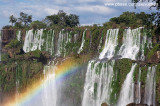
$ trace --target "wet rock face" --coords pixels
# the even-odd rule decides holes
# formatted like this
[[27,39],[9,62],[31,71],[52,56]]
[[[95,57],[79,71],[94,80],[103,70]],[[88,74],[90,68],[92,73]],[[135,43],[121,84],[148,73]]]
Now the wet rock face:
[[105,103],[102,103],[101,106],[109,106]]
[[159,63],[160,61],[160,51],[157,51],[151,58],[147,60],[147,63]]
[[157,51],[157,56],[160,61],[160,51]]
[[16,38],[16,30],[2,30],[2,43],[3,45],[2,46],[10,42],[12,39]]

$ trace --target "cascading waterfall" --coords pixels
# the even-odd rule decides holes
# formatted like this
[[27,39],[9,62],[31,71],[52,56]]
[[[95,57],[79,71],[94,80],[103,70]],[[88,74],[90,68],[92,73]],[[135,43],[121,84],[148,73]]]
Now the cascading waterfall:
[[130,29],[125,29],[123,36],[123,43],[119,51],[119,55],[123,56],[121,57],[124,58],[129,58],[133,60],[136,60],[136,57],[140,49],[141,44],[140,41],[141,32],[140,32],[142,28],[140,27],[141,28],[132,29],[128,28]]
[[[146,44],[150,46],[146,47],[150,48],[151,46],[150,42],[148,40],[150,39],[146,36],[145,32],[141,33],[142,27],[134,29],[129,28],[124,30],[123,36],[122,43],[118,52],[116,53],[117,46],[119,46],[118,43],[118,35],[119,29],[111,29],[107,30],[106,39],[104,48],[100,54],[98,60],[105,60],[105,58],[111,59],[113,57],[117,55],[121,55],[121,58],[128,58],[134,60],[139,60],[139,59],[143,61],[145,60],[144,51]],[[88,68],[86,74],[86,79],[84,89],[84,93],[82,103],[83,106],[99,106],[103,103],[112,104],[109,100],[112,98],[110,98],[110,94],[112,91],[111,85],[110,85],[114,79],[112,79],[113,75],[113,70],[114,62],[113,64],[109,66],[110,63],[108,62],[104,63],[100,61],[97,61],[93,60],[88,63]],[[141,84],[140,80],[141,74],[141,69],[139,69],[138,88],[138,95],[135,101],[134,89],[135,87],[133,79],[133,75],[135,68],[138,64],[133,64],[130,71],[127,75],[125,80],[122,86],[117,104],[119,106],[125,106],[130,103],[137,103],[137,104],[141,102]],[[99,74],[96,73],[98,70]],[[107,68],[108,66],[111,68]],[[101,65],[101,66],[98,65],[102,64]]]
[[86,76],[86,79],[84,89],[84,94],[82,104],[82,106],[99,106],[104,102],[105,102],[109,103],[111,90],[113,89],[111,89],[111,85],[113,74],[113,69],[114,61],[113,61],[110,63],[103,63],[92,61],[90,61],[88,65]]
[[46,46],[46,51],[48,51],[52,56],[54,53],[54,36],[55,38],[54,34],[54,30],[50,30],[46,32],[46,36],[47,35],[46,39],[43,39],[46,41],[45,48]]
[[34,30],[31,30],[27,31],[24,43],[23,50],[26,52],[37,50],[41,50],[41,46],[43,45],[44,40],[42,38],[43,33],[43,29],[39,29],[41,30],[38,30],[34,32],[32,31]]
[[80,54],[83,50],[84,45],[85,41],[85,39],[86,29],[83,33],[81,45],[77,53]]
[[[52,55],[54,55],[54,36],[55,38],[54,34],[54,30],[50,30],[48,31],[41,29],[39,30],[35,30],[37,31],[30,30],[26,32],[26,35],[24,43],[23,50],[26,52],[28,52],[36,50],[43,50],[47,51]],[[17,39],[18,37],[20,33],[20,31],[17,36]]]
[[156,74],[155,76],[156,66],[151,66],[153,67],[149,67],[148,69],[146,83],[145,88],[144,103],[150,106],[151,105],[155,106],[155,98],[156,90],[155,92],[156,87],[156,83],[155,78]]
[[118,40],[116,39],[118,39],[118,35],[119,29],[111,29],[107,30],[106,38],[105,45],[105,46],[103,50],[100,54],[99,59],[105,58],[109,58],[109,59],[115,55],[115,49],[118,44]]
[[122,86],[122,88],[120,94],[119,100],[117,105],[120,106],[125,106],[130,103],[133,103],[134,101],[134,88],[133,77],[133,73],[136,66],[136,64],[132,65],[131,71],[127,74],[126,78]]
[[[113,73],[113,69],[114,61],[106,63],[97,62],[93,60],[89,62],[88,65],[86,76],[86,79],[84,89],[84,93],[82,102],[82,106],[100,106],[103,102],[107,102],[109,105],[110,98],[110,94],[112,89],[111,88]],[[104,50],[101,52],[99,58],[101,59],[105,58],[109,58],[113,57],[115,52],[115,48],[117,45],[118,33],[119,29],[108,29],[107,32],[105,46]]]
[[[45,66],[43,71],[44,75],[44,78],[43,83],[44,83],[41,88],[41,89],[37,94],[30,102],[26,102],[26,103],[22,105],[24,106],[57,106],[57,86],[55,80],[55,72],[56,66],[54,65],[48,65],[50,66]],[[49,73],[51,74],[46,74]]]
[[101,36],[100,42],[98,46],[98,51],[100,52],[101,47],[103,38]]
[[141,55],[140,60],[144,61],[145,59],[144,51],[145,47],[145,45],[147,42],[147,37],[148,36],[144,35],[142,40],[141,47]]
[[74,34],[74,43],[76,43],[78,36],[78,34]]
[[[113,79],[115,75],[114,76],[116,70],[114,68],[117,59],[112,58],[117,55],[121,55],[121,58],[128,58],[132,60],[139,60],[144,61],[145,59],[144,50],[146,47],[151,48],[152,46],[150,38],[147,38],[147,35],[145,33],[141,33],[142,27],[134,29],[129,28],[124,30],[122,42],[122,45],[120,45],[118,39],[119,29],[111,29],[107,30],[104,48],[97,59],[89,61],[88,64],[85,81],[84,88],[84,93],[82,101],[82,106],[99,106],[103,103],[110,105],[116,104],[118,106],[125,106],[130,103],[134,103],[138,104],[142,102],[141,97],[141,69],[139,69],[139,74],[137,83],[138,87],[136,87],[138,94],[135,98],[134,92],[135,86],[133,78],[134,71],[137,64],[133,64],[122,85],[119,94],[114,94],[116,102],[114,103],[111,102],[111,97],[113,92],[112,83],[115,79]],[[51,55],[64,56],[68,55],[74,47],[70,48],[68,45],[73,41],[75,44],[78,39],[78,34],[71,35],[72,31],[66,32],[63,30],[60,31],[57,40],[55,34],[54,30],[45,30],[41,29],[36,31],[32,30],[27,31],[24,44],[23,49],[26,52],[37,50],[43,50],[48,51]],[[60,106],[59,102],[61,102],[58,97],[58,92],[61,93],[55,82],[53,84],[53,80],[55,80],[55,75],[54,71],[56,67],[53,67],[56,65],[52,65],[48,66],[45,66],[44,72],[44,76],[46,79],[47,85],[43,85],[43,89],[33,101],[25,105],[48,106]],[[145,90],[144,103],[150,105],[155,105],[155,66],[148,68]],[[83,32],[81,46],[76,49],[78,54],[82,52],[85,45],[86,30]],[[102,47],[102,43],[103,39],[101,36],[100,43],[98,49],[99,51]],[[21,31],[18,31],[17,35],[17,39],[20,40]],[[18,79],[16,83],[17,90],[19,85]],[[50,74],[46,74],[50,70],[51,70]],[[56,40],[58,41],[55,43]],[[107,60],[109,61],[104,61]],[[58,99],[58,104],[57,102]]]
[[71,43],[71,38],[72,40],[71,33],[72,32],[66,33],[65,34],[63,29],[61,32],[60,30],[58,41],[57,50],[57,54],[55,54],[59,56],[62,55],[65,57],[68,53],[70,51],[67,51],[66,45],[69,43]]
[[58,41],[57,47],[57,51],[56,55],[60,55],[61,53],[61,52],[62,46],[61,48],[62,43],[60,42],[63,42],[63,36],[62,31],[64,30],[60,31]]
[[141,80],[140,82],[141,76],[141,69],[139,69],[139,73],[137,85],[137,95],[135,95],[136,98],[135,103],[138,104],[141,102]]
[[21,39],[21,31],[18,31],[17,34],[17,40],[20,41]]

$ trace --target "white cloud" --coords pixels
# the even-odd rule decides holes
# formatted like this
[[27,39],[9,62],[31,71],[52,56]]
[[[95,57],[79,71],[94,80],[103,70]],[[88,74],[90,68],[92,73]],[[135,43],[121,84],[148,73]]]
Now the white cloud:
[[116,11],[115,10],[111,8],[103,6],[98,5],[92,6],[94,5],[88,5],[86,6],[82,6],[80,7],[81,6],[77,7],[74,8],[78,11],[85,12],[90,12],[98,14],[102,14],[107,15],[112,13]]
[[58,12],[58,10],[49,8],[45,8],[44,11],[48,13],[48,15],[51,15],[59,13]]

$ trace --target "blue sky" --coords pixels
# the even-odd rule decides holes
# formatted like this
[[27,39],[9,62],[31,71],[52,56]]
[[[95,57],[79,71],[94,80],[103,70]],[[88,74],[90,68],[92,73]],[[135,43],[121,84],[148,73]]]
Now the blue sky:
[[14,15],[15,17],[19,17],[19,13],[22,12],[24,12],[28,14],[33,16],[33,21],[36,20],[41,20],[45,18],[45,16],[55,14],[60,10],[64,10],[67,13],[77,14],[80,18],[80,21],[81,25],[100,24],[101,24],[108,21],[110,18],[118,16],[124,12],[126,11],[135,12],[146,12],[148,13],[156,11],[154,9],[150,10],[149,7],[145,6],[138,6],[135,10],[133,6],[105,6],[105,3],[131,3],[131,0],[121,0],[0,0],[0,28],[5,25],[11,25],[11,23],[9,23],[9,17],[10,15]]

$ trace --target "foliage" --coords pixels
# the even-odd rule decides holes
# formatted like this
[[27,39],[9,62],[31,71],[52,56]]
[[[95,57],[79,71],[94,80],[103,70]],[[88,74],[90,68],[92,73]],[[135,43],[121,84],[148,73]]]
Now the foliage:
[[137,25],[145,26],[150,27],[148,26],[152,26],[152,24],[155,19],[155,13],[147,14],[143,12],[139,13],[131,12],[126,11],[128,12],[125,12],[121,15],[119,17],[115,17],[110,19],[109,23],[105,23],[104,26],[113,26],[115,24],[122,26],[128,27],[132,26],[133,27],[137,27]]
[[9,55],[7,54],[2,54],[1,57],[1,61],[7,61],[5,62],[9,61]]
[[15,23],[14,27],[17,28],[23,28],[23,25],[25,27],[29,25],[30,22],[31,24],[32,20],[32,15],[29,15],[25,13],[21,12],[20,13],[20,17],[18,19],[12,15],[8,18],[10,19],[9,22],[12,23],[12,27],[14,23]]
[[2,29],[12,29],[12,26],[10,25],[6,25],[5,27],[4,25]]
[[5,46],[6,49],[12,48],[16,48],[22,43],[16,39],[12,40],[10,40],[12,41]]
[[41,51],[40,50],[36,50],[32,52],[35,57],[40,58],[41,54]]
[[148,60],[149,59],[155,54],[158,49],[159,51],[160,45],[160,44],[156,44],[153,48],[154,49],[150,50],[147,56]]
[[12,15],[9,17],[10,21],[8,22],[12,23],[12,27],[14,22],[15,24],[17,20],[13,15]]
[[74,27],[78,25],[79,23],[79,17],[78,16],[74,14],[70,14],[68,15],[62,10],[61,9],[58,13],[58,14],[47,16],[46,17],[44,21],[48,24],[46,25],[52,26],[56,25],[64,27],[69,27],[67,26],[71,27]]
[[[159,13],[160,9],[160,1],[158,0],[152,0],[152,2],[156,3],[156,4],[151,6],[150,9],[154,7],[155,8],[159,11],[154,13],[155,17],[154,15],[155,24],[159,29],[160,27],[160,11]],[[133,3],[135,3],[135,9],[136,7],[136,3],[141,2],[146,2],[147,0],[141,0],[143,1],[139,0],[132,0]],[[148,2],[150,2],[150,0],[148,0]]]
[[21,12],[20,14],[20,18],[18,18],[20,22],[24,23],[24,26],[28,26],[28,24],[32,22],[32,15],[29,15],[25,13]]
[[46,28],[46,24],[42,22],[37,20],[38,21],[33,21],[30,25],[31,28],[36,29],[43,29],[41,28],[45,29]]

